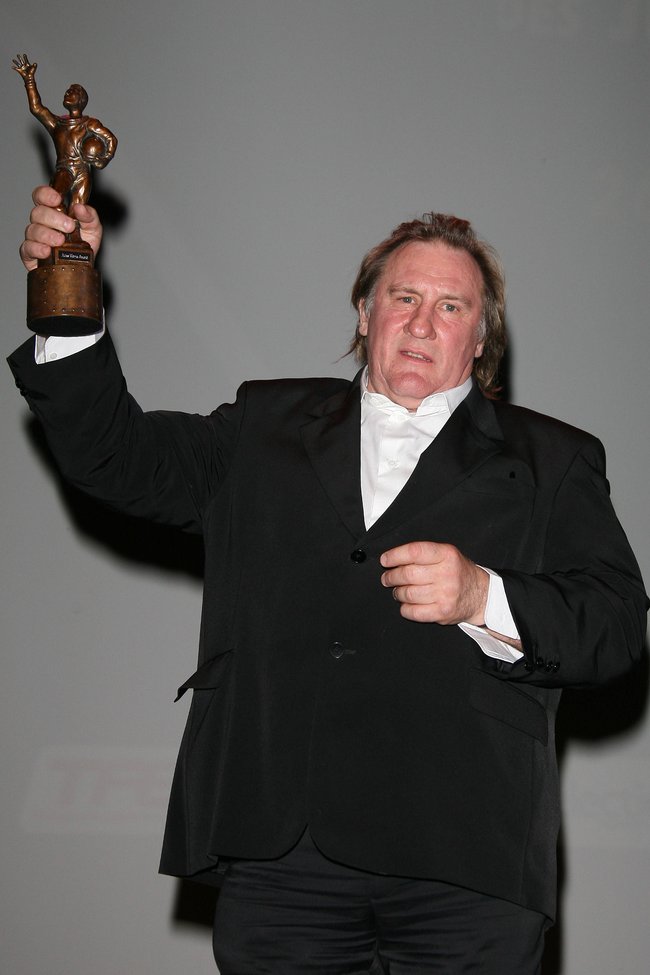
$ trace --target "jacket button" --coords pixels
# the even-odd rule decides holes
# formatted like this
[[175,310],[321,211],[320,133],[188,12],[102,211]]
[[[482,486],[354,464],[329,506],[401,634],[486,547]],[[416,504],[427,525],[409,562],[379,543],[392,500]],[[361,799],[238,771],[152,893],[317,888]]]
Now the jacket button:
[[367,556],[365,551],[361,549],[357,549],[351,553],[350,557],[353,562],[358,564],[363,562],[366,560]]
[[530,661],[526,660],[524,664],[524,666],[525,670],[530,672],[534,670],[534,665]]
[[337,641],[335,641],[331,646],[329,651],[332,657],[336,659],[340,658],[344,655],[345,651],[343,644]]
[[540,670],[544,669],[546,664],[546,661],[541,656],[536,658],[535,663],[536,668]]

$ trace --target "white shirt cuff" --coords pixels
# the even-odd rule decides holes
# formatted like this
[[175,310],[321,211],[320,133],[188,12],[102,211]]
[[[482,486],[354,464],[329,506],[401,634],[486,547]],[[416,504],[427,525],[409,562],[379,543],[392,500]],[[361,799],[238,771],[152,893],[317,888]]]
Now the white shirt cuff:
[[[490,576],[485,614],[485,626],[494,631],[512,639],[520,639],[507,599],[502,578],[492,570],[481,566]],[[483,628],[467,623],[460,623],[458,627],[478,644],[483,653],[490,657],[512,663],[522,658],[524,653],[493,636]]]
[[102,327],[101,331],[89,335],[69,337],[61,336],[35,336],[35,362],[40,365],[75,354],[93,345],[104,335],[105,327]]
[[486,626],[490,629],[512,639],[521,639],[512,616],[505,591],[503,580],[497,573],[488,568],[481,566],[488,573],[490,577],[486,607],[484,617]]
[[499,640],[486,631],[484,628],[467,623],[459,623],[458,626],[467,635],[476,642],[484,654],[495,659],[502,660],[511,663],[515,662],[523,657],[523,653],[516,648]]

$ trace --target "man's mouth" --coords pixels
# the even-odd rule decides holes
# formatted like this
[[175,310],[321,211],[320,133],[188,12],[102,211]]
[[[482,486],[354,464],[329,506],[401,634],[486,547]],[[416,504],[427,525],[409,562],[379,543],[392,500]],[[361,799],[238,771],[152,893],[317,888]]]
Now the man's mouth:
[[402,350],[401,354],[404,356],[414,360],[429,363],[433,360],[421,353],[416,352],[411,350]]

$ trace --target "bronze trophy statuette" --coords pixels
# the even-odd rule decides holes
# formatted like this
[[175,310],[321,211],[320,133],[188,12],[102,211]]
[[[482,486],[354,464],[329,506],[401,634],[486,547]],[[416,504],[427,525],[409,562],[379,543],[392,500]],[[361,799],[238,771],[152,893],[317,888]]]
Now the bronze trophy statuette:
[[[78,225],[66,238],[65,243],[52,249],[51,258],[37,262],[39,266],[28,273],[27,326],[41,335],[84,335],[93,333],[101,327],[103,317],[101,275],[94,265],[94,257],[91,247],[82,241]],[[65,93],[62,104],[69,114],[57,116],[42,104],[35,80],[36,63],[31,64],[24,53],[13,59],[12,67],[23,79],[31,112],[49,132],[54,143],[56,154],[55,172],[49,184],[60,193],[63,199],[62,209],[69,215],[74,203],[88,203],[91,189],[91,167],[104,168],[112,158],[117,146],[117,138],[96,119],[83,114],[89,96],[80,84],[72,84]]]

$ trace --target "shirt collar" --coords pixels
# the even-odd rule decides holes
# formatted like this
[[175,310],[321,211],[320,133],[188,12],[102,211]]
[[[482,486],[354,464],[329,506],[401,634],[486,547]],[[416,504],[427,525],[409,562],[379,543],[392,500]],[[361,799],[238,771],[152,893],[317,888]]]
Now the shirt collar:
[[469,393],[473,384],[471,376],[458,387],[429,395],[421,403],[416,411],[411,413],[404,406],[395,403],[383,394],[369,391],[367,387],[368,373],[367,365],[362,372],[360,383],[362,403],[386,413],[400,412],[410,416],[425,416],[445,412],[451,415]]

